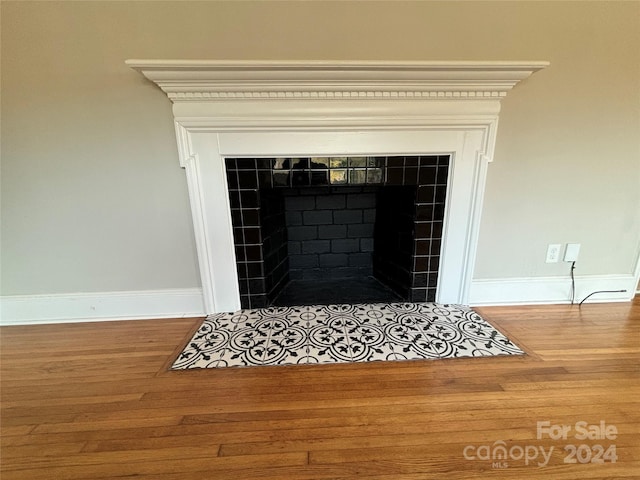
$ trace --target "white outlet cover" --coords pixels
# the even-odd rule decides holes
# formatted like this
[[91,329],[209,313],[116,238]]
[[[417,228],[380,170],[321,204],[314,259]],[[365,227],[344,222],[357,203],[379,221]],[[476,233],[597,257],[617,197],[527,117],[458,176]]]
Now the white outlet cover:
[[546,259],[546,263],[556,263],[558,262],[560,258],[560,254],[562,246],[561,244],[549,244],[548,247]]
[[573,262],[577,261],[580,249],[581,244],[574,243],[576,244],[567,244],[566,251],[565,249],[564,261],[567,262]]

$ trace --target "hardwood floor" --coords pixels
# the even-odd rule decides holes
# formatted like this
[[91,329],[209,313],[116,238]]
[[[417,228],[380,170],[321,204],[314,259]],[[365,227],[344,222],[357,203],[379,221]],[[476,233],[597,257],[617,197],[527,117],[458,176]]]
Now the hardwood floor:
[[[578,306],[493,307],[476,310],[527,352],[528,356],[423,361],[171,371],[167,368],[202,319],[190,319],[5,327],[1,328],[2,444],[2,480],[137,478],[142,479],[389,479],[545,478],[554,479],[640,478],[640,297],[632,304],[588,304]],[[597,440],[575,438],[583,424],[600,425],[601,420],[618,432]],[[547,430],[537,439],[538,422],[571,427],[566,440],[550,438]],[[501,445],[507,446],[506,458],[486,458]],[[604,463],[580,463],[595,457],[606,458]],[[614,444],[617,462],[610,460]],[[541,448],[549,458],[545,466]]]

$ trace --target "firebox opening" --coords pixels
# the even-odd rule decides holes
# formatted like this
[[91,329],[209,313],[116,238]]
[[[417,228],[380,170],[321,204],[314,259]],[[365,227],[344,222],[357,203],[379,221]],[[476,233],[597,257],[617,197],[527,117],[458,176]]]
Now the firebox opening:
[[380,191],[387,187],[347,187],[287,189],[283,191],[289,255],[289,283],[273,303],[279,306],[310,304],[389,302],[402,300],[404,296],[399,296],[374,277],[375,232],[377,223],[377,207]]
[[226,165],[242,308],[258,308],[266,306],[435,300],[449,161],[449,156],[398,156],[394,157],[351,157],[264,159],[248,158],[226,159]]

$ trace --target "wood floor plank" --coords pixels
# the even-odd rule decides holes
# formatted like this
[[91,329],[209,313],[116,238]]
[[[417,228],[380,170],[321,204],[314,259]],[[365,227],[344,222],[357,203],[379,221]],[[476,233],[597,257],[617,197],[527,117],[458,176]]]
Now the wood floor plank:
[[[638,298],[632,303],[501,307],[484,307],[476,310],[526,351],[527,356],[445,360],[177,371],[167,369],[202,319],[179,319],[9,327],[0,328],[1,433],[0,460],[3,480],[133,478],[140,480],[211,478],[386,480],[512,478],[576,479],[640,478],[640,302]],[[526,465],[523,460],[510,461],[507,468],[499,468],[491,460],[466,459],[462,451],[468,446],[493,445],[501,440],[510,446],[555,448],[547,466]],[[614,440],[536,438],[539,420],[575,429],[576,421],[596,425],[602,420],[618,429]],[[564,464],[568,442],[591,448],[597,443],[616,446],[617,462]]]

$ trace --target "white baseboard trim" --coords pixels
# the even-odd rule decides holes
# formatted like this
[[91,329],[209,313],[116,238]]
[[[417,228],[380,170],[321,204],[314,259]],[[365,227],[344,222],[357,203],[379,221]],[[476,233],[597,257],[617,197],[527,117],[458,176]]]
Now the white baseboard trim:
[[[539,304],[555,304],[570,303],[571,293],[571,281],[568,277],[540,277],[493,279],[477,279],[472,281],[469,299],[469,304],[474,306]],[[595,294],[587,299],[585,303],[620,302],[633,300],[637,287],[635,275],[609,275],[577,276],[575,281],[576,285],[575,303],[579,303],[592,292],[606,290],[627,290],[623,293],[603,293]]]
[[0,296],[0,325],[18,325],[87,322],[99,321],[197,317],[205,315],[202,291],[200,288],[178,289],[114,292],[77,293],[69,294]]
[[[0,296],[0,326],[17,325],[92,322],[99,321],[197,317],[206,315],[201,288],[157,290],[38,295]],[[531,278],[477,279],[472,281],[469,304],[473,306],[570,303],[571,279],[563,277],[537,277]],[[593,295],[585,303],[630,301],[640,290],[636,291],[637,283],[634,275],[576,276],[576,304],[593,291],[606,290],[628,290],[624,293],[605,293]]]

